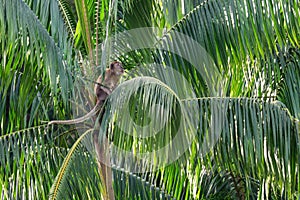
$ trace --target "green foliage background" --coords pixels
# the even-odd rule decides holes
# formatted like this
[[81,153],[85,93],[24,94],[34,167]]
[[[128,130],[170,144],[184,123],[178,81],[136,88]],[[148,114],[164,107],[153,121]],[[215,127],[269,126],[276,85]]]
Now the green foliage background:
[[[138,77],[147,82],[147,76],[159,77],[159,72],[147,68],[147,64],[154,61],[177,71],[185,78],[195,93],[194,98],[185,99],[174,90],[182,83],[170,80],[174,74],[169,74],[150,85],[148,89],[136,93],[132,90],[125,90],[124,95],[130,103],[129,110],[136,123],[143,125],[149,124],[149,116],[169,120],[163,132],[147,140],[128,136],[112,126],[118,118],[120,127],[125,127],[128,123],[116,106],[107,105],[113,115],[106,113],[103,126],[109,126],[108,134],[114,145],[132,152],[146,152],[153,147],[166,145],[177,131],[176,120],[182,116],[187,135],[192,131],[189,127],[195,118],[199,119],[195,139],[187,152],[176,161],[155,171],[145,166],[140,173],[127,172],[118,161],[113,164],[115,199],[300,199],[300,176],[299,172],[300,154],[300,60],[300,6],[298,0],[207,0],[190,0],[186,1],[172,0],[113,0],[55,0],[51,1],[35,0],[3,0],[0,4],[0,190],[0,199],[100,199],[103,191],[93,150],[88,126],[48,126],[44,123],[53,119],[71,119],[83,112],[80,107],[72,111],[74,100],[90,109],[93,84],[96,74],[103,73],[107,63],[114,59],[121,60],[127,71],[124,83]],[[205,78],[195,70],[195,66],[173,53],[157,49],[162,41],[172,41],[175,31],[185,34],[199,43],[211,57],[218,74],[215,78],[223,86],[221,93],[213,93]],[[101,44],[116,33],[141,27],[158,27],[158,41],[152,49],[135,50],[113,59],[108,52],[101,52]],[[220,138],[209,154],[201,155],[200,147],[206,136],[221,128]],[[182,113],[182,105],[197,105],[199,109],[196,113]],[[156,112],[155,107],[156,103],[164,107],[164,112]],[[197,56],[197,52],[190,51],[190,56]],[[139,134],[131,127],[132,134]],[[144,71],[134,70],[143,67]],[[82,95],[82,86],[86,86]]]

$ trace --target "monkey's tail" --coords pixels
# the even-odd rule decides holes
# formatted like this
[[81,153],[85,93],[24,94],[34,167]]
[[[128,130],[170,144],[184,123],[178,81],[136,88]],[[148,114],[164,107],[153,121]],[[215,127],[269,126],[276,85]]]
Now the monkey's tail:
[[49,122],[48,125],[55,124],[67,124],[65,125],[77,124],[83,122],[88,119],[92,117],[93,116],[95,116],[98,111],[99,111],[102,106],[102,104],[101,103],[97,103],[95,106],[90,112],[83,116],[79,118],[71,120],[54,120]]

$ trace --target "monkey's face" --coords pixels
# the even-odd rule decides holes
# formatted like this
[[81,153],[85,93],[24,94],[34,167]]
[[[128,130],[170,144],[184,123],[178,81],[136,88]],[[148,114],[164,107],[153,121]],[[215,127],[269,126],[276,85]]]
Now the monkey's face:
[[113,62],[111,65],[111,70],[113,70],[113,71],[116,75],[121,76],[124,72],[124,70],[122,64],[119,62]]

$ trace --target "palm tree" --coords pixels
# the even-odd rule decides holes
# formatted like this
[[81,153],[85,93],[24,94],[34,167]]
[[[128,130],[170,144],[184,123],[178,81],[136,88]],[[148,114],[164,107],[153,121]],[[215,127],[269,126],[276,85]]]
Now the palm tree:
[[0,123],[0,195],[1,199],[95,199],[106,198],[107,187],[98,171],[97,160],[91,137],[95,123],[92,119],[74,126],[48,126],[45,122],[55,119],[72,119],[93,107],[93,87],[96,74],[101,74],[109,62],[115,59],[120,60],[126,68],[126,74],[120,84],[107,99],[102,122],[98,128],[100,136],[99,144],[103,145],[103,140],[107,135],[110,142],[110,157],[114,198],[120,199],[299,199],[300,127],[300,98],[299,3],[294,0],[281,1],[275,0],[249,1],[225,0],[212,1],[192,0],[187,1],[133,0],[122,1],[94,0],[61,0],[55,1],[3,0],[0,6],[0,75]]

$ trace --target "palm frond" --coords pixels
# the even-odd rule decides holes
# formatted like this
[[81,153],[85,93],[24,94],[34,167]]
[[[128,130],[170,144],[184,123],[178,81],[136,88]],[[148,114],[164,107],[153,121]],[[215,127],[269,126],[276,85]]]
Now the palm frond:
[[[103,68],[109,60],[120,59],[130,72],[125,75],[125,81],[116,88],[106,103],[102,125],[101,137],[108,136],[111,142],[111,156],[114,169],[114,186],[116,198],[137,199],[284,199],[295,199],[299,197],[300,129],[300,112],[299,91],[300,87],[299,48],[299,3],[293,0],[238,1],[234,0],[212,1],[194,0],[184,1],[154,0],[148,1],[136,0],[116,1],[76,0],[78,20],[75,35],[75,48],[82,51],[77,53],[85,58],[81,67],[94,69],[95,64]],[[51,186],[50,198],[83,199],[102,198],[103,192],[94,156],[94,148],[86,131],[74,144],[63,140],[72,129],[63,126],[51,127],[41,126],[22,130],[26,127],[38,124],[40,119],[66,114],[70,97],[79,104],[74,106],[74,115],[81,115],[86,105],[91,106],[90,84],[79,81],[78,85],[72,83],[70,69],[77,73],[76,59],[69,38],[68,28],[74,31],[67,1],[20,1],[4,0],[0,7],[0,61],[1,72],[0,89],[0,114],[1,118],[0,159],[0,199],[32,198],[47,199]],[[79,135],[86,124],[75,127]],[[80,73],[91,76],[97,75],[91,69],[90,74]],[[148,28],[129,30],[146,26],[159,28]],[[8,135],[3,134],[19,130]],[[55,106],[51,112],[53,101]],[[69,136],[76,138],[77,134]]]
[[[39,33],[39,35],[36,33],[37,36],[42,35],[43,37],[47,37],[46,31],[50,37],[44,40],[45,44],[53,46],[57,52],[57,54],[67,61],[67,64],[71,64],[70,61],[72,53],[72,45],[69,39],[69,35],[67,27],[65,25],[65,21],[62,14],[60,12],[59,6],[57,1],[50,2],[40,1],[24,1],[24,3],[13,3],[16,4],[20,4],[21,8],[27,8],[21,12],[19,18],[29,15],[34,20],[31,22],[21,22],[22,26],[21,28],[25,29],[32,26],[36,19],[37,24],[33,27],[37,26],[39,31],[44,32],[43,34]],[[33,35],[29,35],[30,38]],[[25,30],[24,34],[27,32]],[[56,47],[54,47],[55,43]]]
[[284,54],[284,58],[279,60],[281,60],[281,62],[280,63],[282,67],[282,78],[279,84],[278,91],[279,100],[281,101],[291,114],[294,117],[299,120],[300,118],[300,101],[298,101],[300,98],[300,93],[299,95],[300,87],[300,61],[300,53],[299,49],[294,50],[290,49],[289,51],[281,54],[281,55]]
[[[37,120],[33,120],[39,108],[51,104],[49,98],[52,93],[54,105],[68,105],[68,99],[71,94],[70,88],[72,84],[72,80],[70,75],[70,71],[72,48],[68,40],[68,34],[63,27],[64,25],[62,19],[57,11],[59,5],[54,1],[35,5],[33,10],[23,1],[15,1],[5,0],[1,5],[1,15],[0,19],[1,29],[0,33],[1,49],[3,53],[0,57],[1,72],[1,122],[1,128],[2,134],[20,129],[22,127],[27,127],[32,125],[33,121],[37,122]],[[38,113],[45,118],[51,118],[44,108],[43,113]],[[36,16],[34,12],[40,13],[44,12],[45,16],[41,13],[40,21]],[[49,24],[51,24],[51,33],[48,32]],[[40,7],[35,6],[40,5]]]
[[[166,188],[170,188],[169,193],[178,188],[175,184],[172,177],[178,165],[172,164],[175,154],[183,153],[181,169],[188,173],[195,173],[193,168],[205,166],[208,170],[213,164],[221,171],[230,171],[231,177],[244,181],[240,189],[235,189],[235,195],[248,197],[255,194],[259,196],[264,195],[268,198],[272,196],[292,197],[297,194],[297,178],[299,174],[299,134],[297,128],[298,124],[293,120],[287,112],[273,103],[251,98],[219,98],[179,99],[173,90],[152,78],[143,77],[123,83],[111,96],[111,106],[105,118],[112,124],[108,128],[113,140],[112,158],[115,165],[128,170],[142,170],[143,173],[152,171],[158,166],[162,167],[159,173],[154,172],[149,177],[158,177],[163,173],[166,181],[160,183]],[[181,198],[188,188],[194,191],[196,186],[188,185],[193,183],[195,176],[187,182],[188,186],[179,192],[177,198]],[[189,138],[194,144],[191,149],[184,149],[185,144],[190,145]],[[263,187],[270,187],[271,194],[262,192]],[[170,164],[169,172],[165,172],[163,166]],[[180,129],[182,124],[184,124],[184,133]],[[176,137],[180,137],[180,142],[176,142]],[[186,181],[182,180],[181,185]]]
[[45,126],[39,126],[32,128],[26,129],[11,133],[0,137],[0,166],[1,164],[0,173],[0,187],[1,191],[0,196],[1,199],[18,199],[22,198],[31,199],[46,199],[52,182],[66,154],[66,149],[57,147],[57,142],[52,135],[53,130]]
[[75,12],[74,14],[73,6],[70,1],[64,0],[60,0],[58,1],[61,11],[62,15],[63,15],[66,26],[68,29],[71,35],[71,38],[73,38],[75,37],[76,25],[77,22],[76,21]]
[[120,168],[116,168],[113,172],[114,172],[115,182],[114,180],[115,194],[115,198],[118,199],[134,199],[138,200],[149,199],[173,199],[171,194],[166,193],[166,191],[159,187],[153,184],[152,184],[144,178],[136,174],[124,171]]
[[92,40],[92,29],[90,21],[91,16],[93,16],[93,13],[92,15],[95,6],[92,0],[88,1],[76,0],[75,2],[78,18],[79,22],[76,29],[76,35],[82,36],[86,49],[88,56],[89,60],[93,65],[94,63],[93,50],[94,48]]
[[[66,156],[62,165],[51,187],[49,194],[49,199],[73,198],[75,194],[79,198],[84,198],[84,194],[88,194],[85,198],[93,198],[91,197],[102,189],[93,191],[93,188],[96,189],[95,185],[88,180],[92,177],[91,174],[87,173],[81,172],[79,163],[83,160],[89,161],[83,163],[89,163],[91,164],[82,168],[84,172],[86,167],[90,167],[91,169],[90,171],[95,173],[94,169],[98,166],[92,161],[94,160],[89,157],[88,152],[82,152],[81,148],[79,148],[82,142],[92,131],[92,129],[87,131],[81,135],[73,145]],[[71,176],[75,176],[78,178],[82,179],[85,177],[87,180],[84,181],[84,186],[81,187],[82,182],[74,180]],[[79,153],[75,153],[79,149],[81,150]],[[86,185],[87,182],[90,182],[91,185]],[[99,199],[101,191],[98,195]],[[98,179],[99,184],[101,179]],[[77,159],[80,157],[82,159]]]
[[[299,11],[299,5],[291,1],[287,1],[285,6],[276,1],[266,0],[267,1],[254,2],[252,1],[248,3],[233,1],[223,1],[219,2],[213,1],[207,1],[202,3],[190,12],[173,26],[166,34],[167,39],[175,31],[182,33],[192,38],[204,47],[223,74],[231,78],[231,96],[255,96],[259,97],[262,93],[268,96],[275,96],[273,89],[279,86],[273,84],[278,83],[281,78],[282,71],[279,69],[288,63],[284,62],[279,65],[273,60],[278,58],[278,53],[283,49],[292,46],[299,48],[298,40],[292,32],[300,28],[295,17],[282,15],[280,11],[283,13],[292,13],[292,9]],[[172,65],[180,66],[183,61],[175,63],[173,61]],[[280,24],[286,24],[286,26],[282,26],[279,31]],[[187,47],[190,52],[194,50]]]

